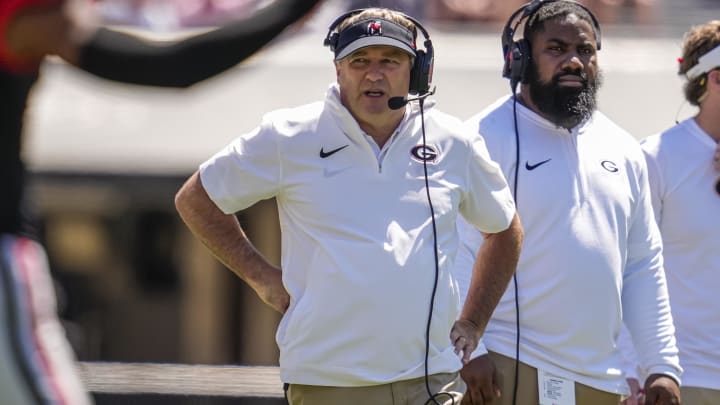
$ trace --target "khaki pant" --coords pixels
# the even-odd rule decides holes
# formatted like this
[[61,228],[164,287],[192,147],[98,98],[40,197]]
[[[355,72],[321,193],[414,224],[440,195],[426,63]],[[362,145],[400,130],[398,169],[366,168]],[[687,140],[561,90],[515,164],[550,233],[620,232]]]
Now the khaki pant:
[[[289,404],[294,405],[411,405],[435,404],[429,398],[425,384],[425,379],[422,377],[414,379],[379,385],[362,387],[337,387],[290,384],[287,393]],[[436,403],[444,405],[459,405],[462,400],[466,386],[457,373],[431,375],[428,380],[432,393],[443,392],[435,397]]]
[[[512,405],[513,400],[515,360],[497,353],[491,352],[488,354],[494,362],[498,372],[498,382],[502,395],[499,399],[491,403],[486,401],[484,405]],[[537,405],[539,402],[537,369],[521,362],[519,364],[517,399],[516,405]],[[576,405],[618,405],[621,401],[621,395],[603,391],[575,382],[575,389]]]
[[715,390],[707,388],[695,387],[681,387],[681,396],[683,404],[692,405],[716,405],[720,404],[720,390]]

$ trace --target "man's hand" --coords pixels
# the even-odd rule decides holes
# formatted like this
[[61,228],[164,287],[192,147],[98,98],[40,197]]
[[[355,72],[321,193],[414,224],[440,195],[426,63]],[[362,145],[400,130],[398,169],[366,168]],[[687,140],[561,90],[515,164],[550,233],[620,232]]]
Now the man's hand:
[[460,374],[467,386],[467,390],[461,405],[471,405],[490,404],[502,395],[498,384],[497,371],[494,362],[486,354],[470,361],[461,369]]
[[282,282],[282,273],[279,269],[272,267],[263,271],[263,282],[257,284],[252,286],[262,301],[273,309],[282,314],[285,313],[289,305],[290,297]]
[[676,381],[672,378],[666,375],[660,374],[652,374],[647,379],[645,383],[645,400],[644,405],[674,405],[681,404],[680,389]]
[[630,388],[631,392],[630,396],[626,399],[622,401],[621,405],[642,405],[644,400],[644,393],[641,389],[638,379],[634,378],[627,378],[627,383]]
[[461,360],[464,365],[470,361],[470,356],[477,347],[481,334],[479,327],[472,321],[465,319],[458,319],[454,324],[451,330],[450,339],[453,344],[455,349],[455,353],[459,355],[462,352]]

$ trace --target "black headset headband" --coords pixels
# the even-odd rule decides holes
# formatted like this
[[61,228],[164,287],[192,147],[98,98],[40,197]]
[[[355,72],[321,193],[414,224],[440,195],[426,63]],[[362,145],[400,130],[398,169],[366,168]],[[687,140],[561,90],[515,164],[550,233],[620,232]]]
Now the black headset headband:
[[[562,1],[575,4],[585,11],[590,17],[595,31],[597,48],[599,51],[601,48],[601,33],[600,24],[590,9],[578,2],[571,0],[534,0],[518,8],[510,17],[505,25],[502,34],[502,38],[503,58],[507,55],[510,45],[514,42],[514,38],[517,27],[525,20],[529,20],[543,5],[550,3]],[[523,13],[513,27],[513,23],[520,13]]]

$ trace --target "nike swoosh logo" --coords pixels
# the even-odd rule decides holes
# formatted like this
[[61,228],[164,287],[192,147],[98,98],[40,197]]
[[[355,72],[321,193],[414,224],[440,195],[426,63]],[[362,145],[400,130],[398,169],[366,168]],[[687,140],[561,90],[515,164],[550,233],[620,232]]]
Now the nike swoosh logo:
[[550,161],[552,159],[550,158],[532,165],[528,162],[526,160],[526,162],[525,166],[527,170],[533,170],[542,165]]
[[320,153],[320,158],[326,158],[332,155],[349,146],[347,144],[343,146],[326,152],[325,153],[324,148],[321,148]]

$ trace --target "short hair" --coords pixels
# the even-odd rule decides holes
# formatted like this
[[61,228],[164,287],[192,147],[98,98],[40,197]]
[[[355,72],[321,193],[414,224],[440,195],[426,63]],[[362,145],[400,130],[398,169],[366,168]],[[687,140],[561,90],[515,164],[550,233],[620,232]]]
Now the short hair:
[[599,36],[594,18],[589,13],[584,7],[573,1],[558,0],[542,4],[530,18],[526,21],[523,33],[523,37],[531,44],[534,37],[540,32],[544,31],[546,22],[558,18],[567,16],[573,14],[582,20],[588,22],[592,28],[595,36],[595,41],[599,40]]
[[412,32],[415,37],[417,36],[417,30],[415,24],[401,13],[393,10],[382,8],[368,8],[357,14],[354,14],[338,24],[337,31],[341,31],[351,25],[364,19],[379,18],[395,22],[405,27]]
[[[680,62],[678,74],[684,75],[694,66],[698,64],[699,58],[711,50],[720,45],[720,20],[713,20],[705,24],[694,26],[685,34],[682,49],[682,56]],[[685,99],[692,105],[699,106],[701,98],[706,90],[707,72],[692,79],[687,80],[683,87]]]

